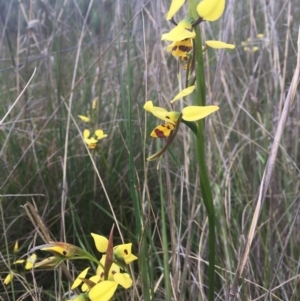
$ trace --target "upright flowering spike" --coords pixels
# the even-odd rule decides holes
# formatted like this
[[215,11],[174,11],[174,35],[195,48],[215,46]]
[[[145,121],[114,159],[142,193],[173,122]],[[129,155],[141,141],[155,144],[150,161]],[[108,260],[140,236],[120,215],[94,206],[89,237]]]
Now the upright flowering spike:
[[177,26],[175,27],[169,32],[165,34],[163,34],[161,40],[165,40],[174,42],[178,41],[182,41],[182,40],[194,38],[196,34],[195,33],[192,27],[192,26],[191,22],[187,19],[183,19],[183,20],[179,22]]
[[215,49],[234,49],[235,47],[235,45],[233,44],[229,44],[221,41],[213,40],[208,40],[205,42],[207,46],[208,46]]
[[106,237],[93,233],[91,233],[92,236],[94,240],[95,245],[97,249],[100,253],[105,253],[107,251],[108,243],[108,239]]
[[224,11],[225,5],[225,0],[203,0],[198,4],[197,9],[198,14],[203,20],[208,21],[215,21],[219,19],[220,18]]
[[186,121],[196,121],[204,118],[211,114],[219,109],[219,107],[217,106],[187,106],[189,107],[185,107],[182,111],[182,119],[184,119]]
[[172,2],[169,10],[167,14],[166,13],[166,18],[167,20],[171,20],[172,18],[176,13],[182,6],[184,4],[185,0],[172,0]]
[[97,284],[92,288],[91,289],[89,293],[89,299],[92,301],[109,301],[113,296],[116,290],[118,285],[116,282],[112,281],[103,281]]

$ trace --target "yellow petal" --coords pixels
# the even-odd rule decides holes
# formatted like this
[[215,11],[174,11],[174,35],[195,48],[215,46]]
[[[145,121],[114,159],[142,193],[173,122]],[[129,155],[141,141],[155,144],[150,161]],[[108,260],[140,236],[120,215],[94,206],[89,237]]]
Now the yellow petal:
[[262,39],[264,38],[264,34],[262,33],[258,34],[257,33],[257,38]]
[[34,253],[28,257],[26,261],[25,268],[27,270],[33,268],[35,262],[37,258],[37,255]]
[[167,14],[166,15],[166,19],[169,20],[170,20],[181,7],[184,4],[185,0],[172,0],[172,2],[169,10]]
[[82,115],[78,115],[78,116],[82,121],[87,123],[90,122],[90,118],[87,117]]
[[106,237],[93,233],[91,233],[92,236],[94,240],[95,245],[97,249],[100,253],[105,253],[107,251],[108,243],[108,239]]
[[197,9],[198,15],[202,18],[207,21],[215,21],[220,18],[224,11],[225,5],[225,0],[204,0],[198,4]]
[[84,269],[77,277],[73,283],[71,287],[71,290],[73,290],[79,286],[82,282],[82,278],[86,278],[84,277],[86,276],[89,269],[89,267],[85,269]]
[[95,131],[95,134],[97,138],[97,140],[100,140],[108,136],[106,135],[108,134],[104,134],[103,130],[99,129]]
[[183,40],[193,38],[195,37],[195,33],[190,22],[186,19],[185,19],[180,22],[179,22],[177,26],[175,27],[169,32],[165,34],[163,34],[161,40],[166,40],[174,42]]
[[206,42],[207,46],[208,46],[215,49],[221,49],[225,48],[230,49],[234,49],[235,47],[235,45],[234,44],[230,44],[220,41],[213,40],[209,40],[207,41]]
[[188,88],[184,89],[175,96],[171,101],[171,103],[173,103],[177,100],[182,98],[190,94],[194,91],[195,87],[195,85],[191,85],[193,86],[189,86]]
[[90,135],[90,131],[87,129],[86,128],[83,132],[83,136],[86,140]]
[[130,274],[124,273],[115,273],[113,276],[113,280],[120,285],[126,289],[130,288],[132,285],[132,280],[129,275]]
[[19,259],[15,261],[14,264],[21,264],[25,262],[25,260],[23,259]]
[[129,264],[134,261],[138,259],[138,257],[133,254],[130,254],[128,257],[124,258],[125,263],[128,264]]
[[150,112],[156,117],[168,123],[176,124],[177,121],[180,115],[181,114],[175,111],[168,112],[166,109],[159,107],[153,106],[153,105],[152,101],[147,101],[144,106],[144,108],[145,110]]
[[220,108],[217,106],[187,106],[189,107],[185,107],[182,111],[182,118],[187,121],[195,121],[204,118],[214,112],[218,110]]
[[91,301],[109,301],[113,296],[116,290],[118,285],[116,282],[112,281],[103,281],[97,284],[92,288],[91,289],[89,293],[89,297]]
[[5,278],[3,283],[5,284],[3,285],[7,285],[13,280],[14,276],[13,272],[10,272]]
[[154,138],[164,138],[169,137],[171,133],[174,129],[174,125],[171,123],[165,123],[167,124],[160,125],[155,128],[151,133],[150,136]]
[[16,253],[20,250],[19,249],[18,239],[15,243],[14,247],[13,252]]

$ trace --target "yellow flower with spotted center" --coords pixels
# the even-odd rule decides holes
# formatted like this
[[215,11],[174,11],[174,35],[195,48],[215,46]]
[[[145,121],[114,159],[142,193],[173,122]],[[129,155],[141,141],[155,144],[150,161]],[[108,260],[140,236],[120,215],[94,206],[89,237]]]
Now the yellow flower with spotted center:
[[103,130],[99,129],[95,131],[94,135],[91,135],[91,132],[87,129],[86,128],[83,132],[83,139],[84,141],[87,145],[89,149],[95,149],[97,145],[98,141],[108,136],[106,135],[108,134],[104,134]]

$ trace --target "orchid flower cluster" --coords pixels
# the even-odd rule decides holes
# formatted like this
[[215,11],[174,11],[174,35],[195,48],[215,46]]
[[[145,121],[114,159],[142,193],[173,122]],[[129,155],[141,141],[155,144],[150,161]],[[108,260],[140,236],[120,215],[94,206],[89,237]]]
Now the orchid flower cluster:
[[[84,129],[83,134],[82,132],[83,139],[89,149],[94,149],[97,147],[97,143],[102,139],[108,136],[104,132],[102,129],[97,129],[93,128],[93,129]],[[83,115],[78,115],[79,118],[85,123],[90,123],[93,127],[94,123],[95,111],[97,107],[97,104],[98,98],[95,98],[92,102],[92,109],[90,114],[88,114],[88,117]]]
[[244,40],[241,44],[243,47],[244,52],[253,53],[259,50],[259,47],[262,43],[264,38],[264,34],[260,33],[259,35],[258,33],[255,39],[251,39],[251,37],[247,38],[245,42]]
[[[167,48],[167,52],[171,52],[173,56],[179,58],[180,61],[187,62],[184,67],[186,71],[186,87],[181,91],[170,101],[171,105],[178,100],[191,94],[197,88],[190,79],[194,68],[196,49],[194,40],[196,36],[194,27],[205,21],[215,21],[220,18],[223,13],[225,5],[225,0],[202,0],[197,6],[198,19],[194,21],[192,18],[185,18],[177,24],[174,19],[174,15],[184,4],[185,0],[173,0],[166,16],[166,19],[171,21],[176,26],[169,32],[162,35],[161,40],[173,42]],[[175,111],[169,111],[160,107],[154,106],[152,101],[150,100],[144,104],[144,109],[166,123],[158,125],[149,135],[154,138],[168,138],[164,147],[159,151],[146,159],[149,161],[160,158],[175,138],[180,124],[182,122],[189,126],[197,134],[197,127],[194,122],[206,117],[219,109],[219,107],[214,105],[208,106],[186,106],[181,112]],[[223,48],[234,49],[235,45],[219,41],[209,40],[205,44],[200,51],[206,51],[207,47],[211,47],[217,49]]]
[[[79,285],[81,292],[72,297],[72,300],[81,301],[108,301],[112,299],[119,285],[128,290],[132,285],[132,280],[130,276],[127,272],[127,265],[138,259],[131,251],[132,247],[132,243],[121,244],[114,247],[112,240],[112,230],[109,239],[103,236],[93,233],[91,233],[97,250],[102,254],[100,261],[88,252],[74,245],[62,242],[53,242],[35,247],[31,251],[41,250],[42,251],[50,251],[53,255],[37,262],[37,256],[34,252],[27,260],[21,259],[15,261],[14,265],[26,262],[25,269],[27,270],[40,268],[47,269],[57,267],[63,260],[87,259],[97,264],[97,269],[87,277],[90,267],[88,267],[79,274],[71,286],[71,290],[78,290]],[[12,281],[16,272],[10,271],[4,280],[4,284],[7,285]],[[14,253],[16,248],[15,246]]]

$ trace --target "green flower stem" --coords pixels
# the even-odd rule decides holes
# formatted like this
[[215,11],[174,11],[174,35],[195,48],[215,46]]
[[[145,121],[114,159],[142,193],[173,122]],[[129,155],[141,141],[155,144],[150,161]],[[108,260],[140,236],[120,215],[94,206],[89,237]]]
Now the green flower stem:
[[161,209],[161,215],[162,231],[163,251],[164,274],[165,282],[166,299],[164,299],[168,301],[172,300],[171,293],[171,287],[169,275],[170,275],[169,266],[169,245],[168,241],[167,230],[165,206],[166,206],[163,189],[163,186],[162,173],[160,168],[159,173],[159,180],[160,184],[159,185],[160,189]]
[[[208,301],[214,301],[214,282],[215,248],[215,216],[212,192],[205,158],[205,119],[202,119],[197,122],[197,133],[196,137],[197,141],[197,158],[199,169],[201,193],[208,217],[208,248],[209,246],[208,255],[209,266],[208,277],[208,285],[209,289],[208,294]],[[196,79],[196,97],[194,100],[194,104],[198,106],[205,106],[206,101],[205,80],[204,65],[203,60],[201,32],[198,25],[195,28],[196,36],[194,40],[194,47],[196,66],[195,65]],[[189,3],[189,12],[191,17],[195,18],[196,6],[195,1],[191,0]]]

